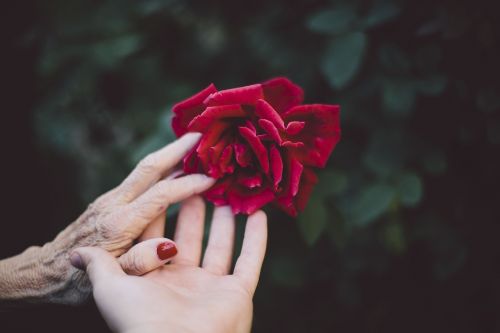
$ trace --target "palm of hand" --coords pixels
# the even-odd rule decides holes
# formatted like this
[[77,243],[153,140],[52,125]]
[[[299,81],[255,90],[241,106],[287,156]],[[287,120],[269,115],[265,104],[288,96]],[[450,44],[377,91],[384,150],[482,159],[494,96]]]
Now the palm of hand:
[[183,203],[179,216],[175,238],[179,252],[170,264],[161,267],[142,276],[128,276],[121,270],[116,262],[111,261],[107,265],[115,266],[117,271],[113,274],[107,274],[93,279],[88,269],[94,288],[94,297],[101,312],[108,323],[114,330],[121,332],[159,332],[167,330],[175,332],[250,332],[252,316],[252,299],[258,280],[265,251],[267,236],[266,215],[259,211],[248,218],[241,253],[236,263],[233,274],[230,274],[234,239],[234,217],[228,207],[219,207],[215,209],[208,243],[203,260],[201,260],[203,228],[205,207],[202,198],[194,197]]
[[[252,295],[237,278],[231,275],[219,276],[199,267],[179,265],[172,264],[151,272],[145,278],[163,287],[168,295],[167,301],[175,299],[174,304],[186,304],[184,311],[192,314],[196,312],[196,318],[210,316],[211,320],[198,320],[191,323],[195,326],[202,325],[201,327],[193,327],[193,331],[200,332],[208,331],[213,332],[225,332],[231,326],[231,332],[250,332],[252,312]],[[210,328],[206,327],[206,323],[215,323],[215,326],[222,325],[227,327],[214,327]],[[178,308],[173,311],[182,310]]]

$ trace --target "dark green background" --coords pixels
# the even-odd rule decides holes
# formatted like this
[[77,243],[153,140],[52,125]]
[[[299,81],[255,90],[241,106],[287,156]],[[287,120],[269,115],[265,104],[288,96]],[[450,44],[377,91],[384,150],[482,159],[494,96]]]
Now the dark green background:
[[[306,102],[341,104],[343,137],[325,169],[318,172],[320,181],[305,212],[296,221],[271,209],[269,249],[255,301],[254,332],[494,332],[500,330],[499,248],[498,243],[500,168],[500,26],[494,1],[267,1],[51,0],[13,3],[3,9],[1,72],[3,84],[2,141],[3,213],[0,254],[4,257],[19,252],[28,245],[45,243],[77,216],[99,194],[118,184],[142,156],[172,140],[170,107],[213,82],[220,89],[255,83],[276,76],[287,76],[306,90]],[[53,332],[106,331],[92,304],[82,308],[42,307],[0,313],[6,332],[39,330]]]

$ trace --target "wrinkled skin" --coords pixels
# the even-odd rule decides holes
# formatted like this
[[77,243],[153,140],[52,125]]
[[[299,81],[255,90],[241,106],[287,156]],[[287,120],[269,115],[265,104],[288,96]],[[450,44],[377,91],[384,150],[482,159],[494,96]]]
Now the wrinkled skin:
[[340,138],[339,106],[318,104],[302,105],[303,97],[302,89],[285,78],[276,78],[259,84],[219,91],[212,84],[197,94],[175,105],[173,109],[175,115],[172,121],[173,129],[178,136],[190,131],[195,131],[203,133],[202,141],[184,158],[184,172],[189,173],[204,173],[218,180],[216,185],[205,194],[205,198],[217,205],[230,205],[234,213],[250,214],[268,203],[273,203],[292,216],[296,216],[299,210],[303,210],[317,179],[313,168],[323,168]]
[[64,230],[52,241],[40,247],[31,247],[19,255],[0,261],[0,303],[23,302],[44,302],[70,304],[79,304],[86,300],[91,291],[90,285],[86,275],[72,267],[69,262],[69,254],[73,249],[83,246],[96,246],[108,251],[115,257],[122,255],[130,248],[135,240],[142,240],[155,237],[163,237],[165,214],[168,205],[204,191],[214,184],[214,180],[201,174],[194,174],[176,178],[177,173],[171,174],[174,167],[191,148],[198,142],[200,135],[196,133],[191,133],[143,159],[128,177],[117,187],[95,200],[79,218]]

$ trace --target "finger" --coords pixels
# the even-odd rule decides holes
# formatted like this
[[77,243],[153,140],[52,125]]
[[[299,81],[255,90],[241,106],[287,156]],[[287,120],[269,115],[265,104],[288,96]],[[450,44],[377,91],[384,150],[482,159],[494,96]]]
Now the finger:
[[133,228],[138,228],[142,232],[147,225],[158,216],[163,213],[170,204],[178,202],[196,194],[203,192],[209,188],[215,183],[215,179],[206,176],[201,174],[191,174],[179,178],[167,180],[163,180],[159,182],[133,202],[127,206],[129,221],[125,223],[133,224]]
[[177,223],[174,239],[180,252],[173,261],[173,263],[179,264],[199,266],[201,257],[205,215],[205,204],[202,198],[198,196],[194,196],[185,200],[181,206]]
[[134,275],[142,275],[164,265],[177,254],[176,244],[171,240],[164,238],[154,238],[137,244],[119,258],[118,261],[122,268],[127,274]]
[[165,228],[166,212],[163,212],[154,219],[153,220],[145,229],[139,238],[140,243],[141,242],[150,239],[155,238],[159,238],[164,237],[165,232]]
[[208,243],[203,261],[202,267],[215,274],[221,275],[228,274],[230,270],[233,250],[235,227],[235,221],[234,216],[229,206],[215,207]]
[[112,255],[103,249],[95,247],[82,247],[74,250],[70,256],[70,261],[73,266],[79,269],[86,271],[89,276],[90,280],[93,285],[99,281],[110,277],[124,275],[124,273],[117,261]]
[[245,234],[240,255],[236,263],[234,273],[243,283],[252,295],[254,293],[257,286],[263,261],[265,255],[267,240],[267,218],[265,212],[259,211],[249,216],[245,230]]
[[143,159],[119,187],[121,195],[124,201],[130,202],[143,193],[166,174],[172,168],[181,161],[184,156],[191,150],[201,137],[201,133],[187,133],[182,137],[159,150],[148,155]]

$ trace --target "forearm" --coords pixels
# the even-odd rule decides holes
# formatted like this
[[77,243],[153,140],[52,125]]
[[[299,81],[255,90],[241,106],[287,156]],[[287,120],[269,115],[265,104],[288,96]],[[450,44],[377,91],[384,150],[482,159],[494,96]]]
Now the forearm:
[[82,294],[90,294],[90,287],[86,281],[84,275],[71,267],[68,262],[66,251],[58,251],[50,242],[42,247],[31,247],[20,254],[0,261],[0,304],[4,306],[10,304],[39,303],[59,303],[74,304],[79,303],[83,300]]

